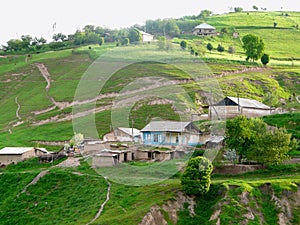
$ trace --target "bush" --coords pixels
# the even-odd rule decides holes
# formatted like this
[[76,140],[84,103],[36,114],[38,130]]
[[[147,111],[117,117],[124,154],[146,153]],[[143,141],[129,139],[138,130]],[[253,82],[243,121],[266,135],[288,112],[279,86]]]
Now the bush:
[[186,194],[191,195],[201,195],[206,194],[209,190],[211,182],[210,177],[213,167],[212,163],[206,158],[205,157],[197,156],[199,157],[192,158],[190,159],[186,168],[183,174],[182,173],[181,181],[182,189]]

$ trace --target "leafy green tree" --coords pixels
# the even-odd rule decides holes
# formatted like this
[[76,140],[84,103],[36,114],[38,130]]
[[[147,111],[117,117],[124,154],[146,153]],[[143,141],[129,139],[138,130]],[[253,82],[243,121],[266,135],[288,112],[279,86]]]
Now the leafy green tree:
[[243,8],[239,7],[234,7],[234,11],[237,12],[242,12],[243,10]]
[[264,49],[265,46],[263,40],[257,36],[252,34],[248,34],[242,38],[243,46],[243,48],[247,57],[247,60],[252,59],[253,61],[258,59],[262,56]]
[[99,40],[99,44],[100,46],[104,44],[105,40],[102,36]]
[[225,51],[225,48],[220,44],[218,44],[217,51],[221,53]]
[[261,61],[263,65],[267,65],[268,64],[270,60],[270,56],[267,54],[263,54],[261,58]]
[[162,50],[166,49],[167,43],[166,37],[164,36],[160,36],[157,38],[158,42],[157,43],[160,50]]
[[142,40],[142,36],[140,32],[136,28],[132,28],[129,30],[128,37],[130,41],[130,43],[140,42]]
[[197,17],[197,18],[204,19],[212,15],[212,11],[208,10],[202,10],[198,16]]
[[130,41],[129,38],[125,38],[123,39],[121,44],[124,46],[125,46],[129,45]]
[[187,41],[183,40],[180,42],[180,45],[182,49],[186,49],[187,45]]
[[213,47],[214,46],[210,43],[208,43],[206,47],[210,52],[212,51]]
[[254,4],[252,8],[255,10],[258,10],[258,7],[255,5]]
[[221,33],[228,33],[227,28],[222,28],[221,31]]
[[211,182],[210,178],[211,172],[212,174],[213,166],[212,164],[207,158],[199,156],[198,157],[192,158],[190,159],[184,172],[181,177],[181,181],[182,189],[186,194],[191,195],[202,195],[208,192],[210,187]]
[[228,49],[228,53],[230,54],[234,54],[236,52],[233,46],[229,46]]
[[171,37],[175,37],[179,35],[180,34],[180,30],[175,20],[174,19],[170,19],[166,21],[164,28],[165,34],[170,36]]
[[267,127],[265,123],[260,119],[249,119],[244,116],[243,114],[232,119],[227,121],[226,126],[226,132],[225,137],[226,145],[227,145],[229,149],[235,149],[237,154],[238,154],[238,160],[241,164],[242,159],[247,158],[247,157],[249,153],[249,146],[250,146],[254,143],[255,143],[258,133],[264,133],[267,131]]
[[256,142],[252,146],[248,146],[252,149],[251,150],[248,157],[254,160],[263,165],[276,165],[281,163],[285,160],[289,158],[288,153],[292,149],[296,148],[297,144],[295,139],[291,140],[291,134],[287,133],[286,129],[280,128],[275,128],[274,131],[270,130],[264,133],[259,133]]

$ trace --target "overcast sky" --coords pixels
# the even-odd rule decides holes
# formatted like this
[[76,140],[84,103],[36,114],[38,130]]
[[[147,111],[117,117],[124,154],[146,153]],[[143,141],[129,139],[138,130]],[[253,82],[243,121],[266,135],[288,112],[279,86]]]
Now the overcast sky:
[[[18,38],[24,34],[28,34],[32,36],[43,37],[49,40],[53,33],[59,33],[70,34],[75,32],[77,28],[81,29],[88,24],[103,26],[112,28],[129,27],[135,24],[144,24],[147,19],[170,18],[178,18],[187,15],[198,15],[201,10],[208,9],[216,13],[220,13],[229,12],[229,8],[239,6],[247,10],[251,10],[253,5],[266,8],[269,10],[285,10],[300,11],[300,5],[299,0],[254,0],[250,1],[244,0],[185,0],[181,1],[177,0],[96,0],[73,1],[59,0],[2,0],[0,3],[0,45],[5,44],[10,39]],[[54,23],[56,23],[56,30],[52,29]]]

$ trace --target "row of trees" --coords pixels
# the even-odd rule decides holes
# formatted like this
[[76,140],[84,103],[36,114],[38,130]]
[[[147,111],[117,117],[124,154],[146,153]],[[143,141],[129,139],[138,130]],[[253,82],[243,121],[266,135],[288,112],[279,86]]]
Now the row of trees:
[[61,33],[57,33],[52,36],[53,42],[47,43],[46,39],[42,37],[40,38],[34,37],[34,38],[29,35],[22,35],[20,39],[12,39],[7,42],[7,45],[2,46],[2,49],[6,52],[30,52],[47,50],[51,50],[65,48],[69,48],[74,46],[92,44],[97,44],[101,45],[105,42],[117,42],[123,45],[130,43],[137,42],[142,39],[141,34],[136,25],[130,28],[118,29],[113,29],[98,27],[91,25],[86,25],[82,30],[78,30],[73,34],[68,35]]

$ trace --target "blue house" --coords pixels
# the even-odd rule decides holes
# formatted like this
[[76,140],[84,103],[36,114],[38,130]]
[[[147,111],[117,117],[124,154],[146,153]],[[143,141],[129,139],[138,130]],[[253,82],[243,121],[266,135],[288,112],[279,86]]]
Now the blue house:
[[200,132],[198,128],[191,122],[164,121],[152,121],[144,127],[141,131],[143,144],[148,145],[160,145],[177,146],[181,145],[182,146],[196,146],[199,142]]

